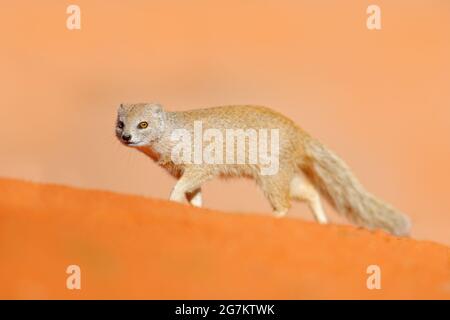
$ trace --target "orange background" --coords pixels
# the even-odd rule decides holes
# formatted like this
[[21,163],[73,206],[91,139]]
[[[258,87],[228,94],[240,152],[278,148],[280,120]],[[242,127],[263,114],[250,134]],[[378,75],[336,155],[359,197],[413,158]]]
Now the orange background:
[[[0,13],[0,86],[2,90],[1,158],[0,176],[11,177],[167,198],[175,181],[139,152],[121,146],[114,136],[115,111],[119,102],[159,101],[172,111],[224,104],[247,103],[267,105],[287,115],[345,159],[368,189],[410,215],[413,221],[413,237],[450,244],[450,198],[448,191],[450,152],[450,2],[446,0],[423,1],[374,1],[382,8],[382,31],[369,31],[366,27],[366,8],[373,1],[292,1],[252,0],[202,1],[198,0],[110,1],[3,1]],[[211,181],[204,189],[205,207],[230,211],[269,212],[269,206],[260,191],[249,180]],[[66,30],[66,7],[73,2],[81,7],[82,29],[77,31]],[[305,219],[312,219],[305,206],[293,205],[291,213]],[[328,208],[333,221],[342,221]]]

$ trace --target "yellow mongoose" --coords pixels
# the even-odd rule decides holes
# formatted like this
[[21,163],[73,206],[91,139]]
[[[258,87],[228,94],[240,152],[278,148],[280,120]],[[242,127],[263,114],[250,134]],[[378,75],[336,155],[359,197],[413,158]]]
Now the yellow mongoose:
[[[372,229],[381,228],[395,235],[401,236],[409,234],[410,224],[408,218],[366,191],[341,159],[286,117],[265,107],[244,105],[225,106],[178,112],[167,112],[158,103],[139,103],[137,104],[121,104],[118,110],[116,129],[116,135],[123,144],[136,148],[150,157],[167,170],[178,180],[170,196],[170,200],[180,202],[188,200],[192,205],[202,206],[201,186],[204,182],[214,177],[243,176],[253,178],[264,192],[277,216],[284,216],[290,207],[290,199],[306,201],[319,223],[327,223],[327,218],[322,207],[319,195],[320,192],[337,210],[355,224]],[[244,140],[228,144],[231,131],[239,140],[239,133],[243,134]],[[272,172],[261,173],[269,164],[272,158]],[[269,140],[267,131],[271,132]],[[224,137],[228,140],[225,146]],[[180,148],[180,142],[185,143]]]

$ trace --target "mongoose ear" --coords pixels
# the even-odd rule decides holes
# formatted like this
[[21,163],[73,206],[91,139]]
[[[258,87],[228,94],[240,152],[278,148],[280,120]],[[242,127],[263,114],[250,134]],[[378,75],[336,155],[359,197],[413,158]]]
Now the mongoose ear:
[[158,115],[159,115],[163,113],[163,106],[161,104],[157,103],[151,103],[150,105],[149,103],[150,110],[151,110],[153,114]]
[[158,122],[159,124],[158,126],[160,131],[164,131],[165,125],[166,115],[161,104],[156,103],[153,103],[149,104],[150,111],[153,117],[159,120]]

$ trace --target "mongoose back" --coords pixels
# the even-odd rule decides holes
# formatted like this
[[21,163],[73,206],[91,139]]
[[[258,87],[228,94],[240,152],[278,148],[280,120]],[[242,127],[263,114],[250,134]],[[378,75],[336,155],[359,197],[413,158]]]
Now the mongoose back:
[[[171,193],[170,200],[178,202],[187,201],[195,206],[202,206],[201,185],[214,177],[248,177],[254,179],[261,188],[271,205],[277,218],[284,216],[290,207],[290,200],[306,201],[312,211],[316,220],[320,223],[327,223],[327,219],[320,200],[320,193],[341,214],[357,225],[372,229],[382,229],[398,236],[408,235],[410,227],[409,219],[365,190],[344,161],[286,117],[266,107],[245,105],[224,106],[177,112],[165,111],[161,105],[156,103],[139,103],[135,104],[121,104],[118,110],[116,129],[116,136],[124,145],[135,148],[149,156],[178,180]],[[228,138],[233,136],[229,132],[244,134],[241,143],[229,143]],[[265,173],[271,158],[275,164],[270,171]],[[201,156],[208,151],[213,160]],[[184,142],[184,149],[180,147],[180,141]],[[180,149],[184,150],[175,155]]]

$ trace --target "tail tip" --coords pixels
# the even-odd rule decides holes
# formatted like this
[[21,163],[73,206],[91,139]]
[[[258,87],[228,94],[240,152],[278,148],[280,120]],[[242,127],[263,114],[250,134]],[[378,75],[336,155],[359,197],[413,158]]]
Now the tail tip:
[[407,216],[402,214],[401,217],[401,219],[394,229],[395,230],[392,230],[393,235],[401,237],[410,236],[411,228],[411,221]]

